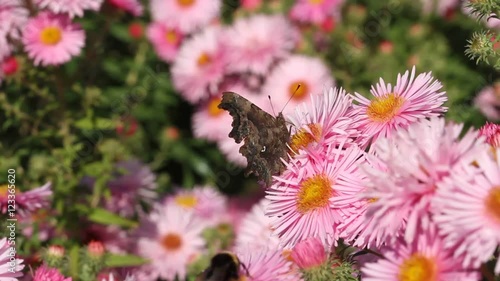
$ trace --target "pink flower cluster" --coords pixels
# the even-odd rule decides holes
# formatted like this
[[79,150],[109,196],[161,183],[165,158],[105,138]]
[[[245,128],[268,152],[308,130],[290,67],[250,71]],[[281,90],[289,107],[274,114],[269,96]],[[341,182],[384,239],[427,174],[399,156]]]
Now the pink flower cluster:
[[[36,13],[30,17],[28,2],[20,0],[1,0],[0,5],[0,67],[0,81],[13,71],[6,70],[5,63],[14,60],[13,56],[17,51],[16,46],[22,45],[24,50],[36,66],[60,65],[68,62],[74,57],[80,55],[85,44],[85,33],[81,26],[73,21],[75,17],[83,17],[86,10],[98,11],[103,4],[103,0],[34,0],[30,9],[35,9]],[[108,0],[111,5],[137,16],[141,15],[143,11],[142,4],[137,0]]]
[[[464,133],[461,124],[446,123],[439,115],[447,111],[443,105],[447,98],[439,83],[428,73],[416,75],[414,69],[399,76],[394,87],[382,80],[371,89],[374,99],[368,99],[359,94],[350,95],[341,89],[332,89],[311,97],[311,102],[297,107],[294,115],[290,116],[292,135],[290,146],[291,151],[286,169],[281,175],[275,176],[273,184],[266,190],[268,202],[264,212],[270,218],[274,235],[278,235],[281,247],[290,248],[312,237],[322,242],[326,249],[336,246],[339,239],[359,248],[367,247],[380,253],[384,258],[362,264],[363,280],[407,280],[411,277],[417,280],[477,280],[481,263],[487,262],[500,244],[500,162],[497,140],[500,135],[498,125],[488,124],[479,131],[471,130]],[[495,273],[500,273],[500,262],[496,262]]]

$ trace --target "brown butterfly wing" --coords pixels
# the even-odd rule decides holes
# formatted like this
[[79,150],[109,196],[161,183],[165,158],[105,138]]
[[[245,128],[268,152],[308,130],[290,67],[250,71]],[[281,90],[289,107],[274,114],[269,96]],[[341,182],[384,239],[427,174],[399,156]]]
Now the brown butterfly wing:
[[244,145],[240,148],[240,152],[247,160],[248,164],[245,175],[253,173],[261,180],[262,180],[269,186],[272,180],[272,176],[281,173],[284,169],[284,165],[281,160],[282,157],[286,159],[288,150],[287,146],[290,136],[289,130],[287,129],[284,117],[281,113],[276,117],[274,117],[246,99],[235,93],[229,92],[225,92],[219,107],[220,108],[228,111],[233,118],[232,127],[229,137],[234,138],[237,144],[244,140]]

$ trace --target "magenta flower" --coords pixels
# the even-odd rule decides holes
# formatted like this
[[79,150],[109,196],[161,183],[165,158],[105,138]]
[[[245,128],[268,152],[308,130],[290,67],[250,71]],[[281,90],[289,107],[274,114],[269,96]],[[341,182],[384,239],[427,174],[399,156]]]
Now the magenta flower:
[[447,99],[445,91],[440,91],[442,84],[438,81],[434,80],[430,72],[421,74],[415,77],[415,67],[413,67],[410,74],[409,70],[402,75],[398,75],[397,82],[393,89],[392,84],[386,84],[382,78],[378,84],[372,87],[370,91],[375,98],[372,101],[355,92],[354,98],[360,105],[354,105],[360,128],[368,137],[373,137],[373,141],[379,137],[389,136],[399,128],[404,128],[420,119],[439,115],[448,109],[442,106]]
[[293,159],[287,164],[287,168],[282,175],[275,177],[273,185],[266,191],[270,203],[267,207],[265,214],[273,218],[273,228],[280,238],[284,247],[292,247],[299,242],[310,237],[318,238],[325,246],[330,247],[339,237],[338,226],[344,219],[352,206],[349,202],[345,202],[335,199],[357,194],[364,188],[363,175],[358,168],[365,160],[363,152],[356,147],[351,147],[345,150],[331,147],[327,153],[317,159],[309,158],[305,161]]
[[295,245],[291,253],[291,257],[296,265],[297,265],[302,269],[307,269],[320,266],[327,261],[327,257],[325,249],[323,244],[316,238],[309,238],[302,241]]
[[[440,183],[437,193],[433,201],[434,219],[439,227],[440,233],[445,236],[446,246],[450,247],[458,244],[454,250],[454,257],[465,255],[464,266],[470,266],[479,267],[481,262],[486,262],[492,257],[500,242],[500,148],[496,148],[493,156],[487,149],[477,154],[474,165],[463,164],[460,169],[455,170],[448,179]],[[498,258],[495,269],[495,273],[500,275],[500,260]]]
[[23,36],[22,40],[24,45],[25,50],[30,58],[34,60],[34,64],[43,66],[52,65],[59,65],[70,61],[72,57],[79,55],[84,45],[85,38],[85,34],[80,25],[73,23],[67,15],[61,14],[53,14],[49,12],[41,12],[35,17],[30,19],[23,31]]
[[66,278],[55,268],[50,268],[43,264],[36,271],[33,277],[33,281],[49,281],[47,280],[54,281],[72,281],[71,277]]
[[256,74],[263,75],[267,73],[272,65],[278,59],[286,58],[299,42],[300,34],[282,15],[256,15],[248,18],[238,18],[231,27],[226,30],[224,34],[226,49],[228,53],[228,71],[233,72],[251,72]]
[[365,263],[362,268],[362,281],[410,280],[447,281],[453,280],[460,281],[469,281],[478,280],[479,274],[473,268],[461,266],[462,260],[453,256],[455,249],[447,249],[442,239],[437,233],[436,227],[432,224],[427,231],[418,230],[414,241],[406,242],[401,238],[392,248],[384,247],[380,253],[386,258],[370,263]]
[[81,17],[83,16],[85,10],[89,10],[98,11],[103,3],[103,0],[34,0],[35,4],[42,9],[47,9],[56,14],[62,13],[66,13],[72,18],[76,16]]
[[0,280],[5,281],[17,281],[19,277],[22,277],[23,275],[22,271],[25,266],[22,259],[15,258],[16,253],[14,249],[15,249],[15,245],[12,243],[16,241],[10,239],[8,241],[7,238],[2,238],[0,241]]
[[407,128],[396,131],[392,137],[379,139],[373,146],[373,156],[379,164],[366,167],[365,171],[368,177],[367,182],[368,187],[364,193],[364,199],[370,202],[367,212],[367,218],[375,220],[373,226],[389,235],[403,231],[405,239],[408,243],[413,241],[419,227],[425,228],[430,220],[431,202],[440,185],[452,171],[463,164],[467,165],[473,162],[478,153],[488,148],[475,131],[469,131],[461,138],[463,124],[446,124],[444,119],[435,117],[429,120],[423,119]]
[[50,181],[44,185],[40,187],[24,192],[15,189],[15,193],[10,192],[14,189],[8,187],[8,185],[4,185],[0,186],[0,209],[2,214],[5,214],[9,211],[8,206],[10,205],[9,200],[14,200],[12,196],[15,195],[15,208],[14,215],[19,215],[24,217],[38,210],[49,206],[50,202],[49,198],[52,194],[51,185]]

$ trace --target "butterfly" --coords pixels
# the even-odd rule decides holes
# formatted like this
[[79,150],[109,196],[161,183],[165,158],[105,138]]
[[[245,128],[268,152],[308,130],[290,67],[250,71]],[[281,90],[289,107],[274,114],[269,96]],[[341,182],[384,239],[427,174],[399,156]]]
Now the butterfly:
[[233,119],[231,131],[228,136],[232,138],[238,143],[244,142],[239,151],[247,160],[247,167],[245,173],[245,177],[253,173],[268,186],[271,184],[273,175],[279,175],[284,171],[285,166],[281,159],[286,159],[288,154],[288,143],[290,139],[290,132],[287,127],[285,120],[281,111],[276,118],[251,102],[234,92],[223,92],[222,100],[218,107],[229,112]]

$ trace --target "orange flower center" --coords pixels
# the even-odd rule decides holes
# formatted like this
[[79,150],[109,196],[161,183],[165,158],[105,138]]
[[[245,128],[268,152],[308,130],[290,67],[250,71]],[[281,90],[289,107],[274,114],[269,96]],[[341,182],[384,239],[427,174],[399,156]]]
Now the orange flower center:
[[399,273],[398,280],[403,281],[433,281],[437,280],[437,267],[435,261],[422,255],[418,254],[413,254],[412,256],[404,261],[400,267],[400,271]]
[[203,53],[198,57],[197,62],[198,66],[202,67],[205,66],[211,62],[212,58],[207,53]]
[[309,88],[307,83],[303,81],[299,80],[290,84],[289,89],[289,93],[290,97],[298,101],[299,101],[305,98],[309,92]]
[[487,213],[497,222],[500,223],[500,186],[495,186],[489,191],[488,195],[485,199],[484,203],[486,208]]
[[318,5],[323,3],[325,1],[323,0],[309,0],[309,3],[313,5]]
[[198,201],[197,198],[191,195],[179,195],[175,197],[175,202],[179,205],[186,208],[193,208],[197,205]]
[[305,180],[301,182],[301,186],[297,196],[297,209],[300,213],[304,214],[319,208],[325,207],[329,205],[329,200],[333,194],[332,184],[327,176],[323,174],[319,174]]
[[61,41],[62,37],[62,33],[60,28],[58,27],[46,27],[41,31],[40,35],[40,39],[43,44],[48,45],[55,45]]
[[307,130],[303,128],[301,129],[293,135],[291,139],[290,146],[293,152],[298,153],[299,149],[303,149],[313,142],[319,142],[322,132],[322,128],[319,123],[314,124],[312,123],[307,125],[310,131]]
[[220,103],[222,98],[218,97],[210,100],[208,104],[208,114],[214,117],[218,116],[224,111],[217,107]]
[[178,4],[183,7],[186,8],[192,6],[195,2],[195,0],[177,0]]
[[371,102],[367,109],[367,114],[369,118],[373,121],[378,122],[386,122],[392,119],[398,112],[401,107],[405,101],[404,98],[396,96],[396,93],[390,93],[380,97],[378,97],[371,101]]
[[181,237],[177,234],[173,233],[169,233],[162,237],[161,243],[164,248],[169,251],[174,251],[179,249],[182,245],[182,241]]
[[179,37],[178,33],[174,30],[168,30],[165,34],[165,38],[167,42],[173,45],[176,45],[179,41]]

